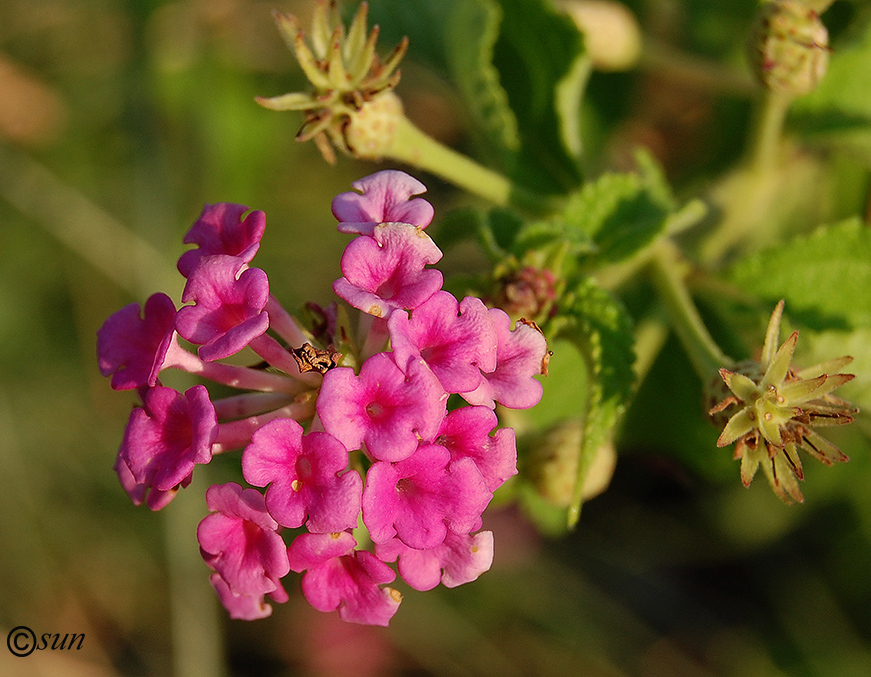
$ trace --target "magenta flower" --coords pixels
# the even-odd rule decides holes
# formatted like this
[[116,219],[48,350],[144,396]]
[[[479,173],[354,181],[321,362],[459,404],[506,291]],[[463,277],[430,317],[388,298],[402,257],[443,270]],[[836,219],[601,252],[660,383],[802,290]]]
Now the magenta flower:
[[197,537],[203,558],[208,566],[217,572],[226,584],[228,592],[235,596],[245,596],[259,599],[266,594],[272,594],[277,602],[287,598],[279,580],[290,571],[285,544],[277,532],[279,525],[267,512],[263,495],[253,489],[243,489],[239,484],[229,483],[222,485],[213,485],[206,492],[207,508],[213,512],[201,521],[197,530]]
[[134,409],[129,419],[119,453],[122,460],[129,470],[136,484],[168,492],[189,478],[196,464],[208,463],[211,459],[211,448],[218,431],[217,418],[205,387],[197,384],[182,394],[170,388],[158,386],[145,391],[143,406]]
[[177,493],[178,489],[188,486],[193,476],[189,474],[180,484],[167,491],[161,491],[145,483],[137,483],[121,453],[118,453],[114,467],[120,483],[134,505],[138,506],[145,502],[151,510],[156,511],[161,509],[170,503]]
[[433,264],[440,260],[442,253],[429,237],[419,227],[401,223],[382,223],[374,228],[372,237],[364,236],[357,237],[348,244],[341,259],[341,269],[344,276],[336,281],[333,286],[335,293],[353,306],[369,314],[386,319],[394,309],[414,309],[441,288],[443,277],[438,270],[424,268],[428,264]]
[[483,379],[479,387],[470,392],[460,394],[472,405],[484,405],[493,408],[496,401],[508,408],[517,409],[530,408],[540,401],[543,391],[542,384],[533,377],[542,373],[544,360],[547,353],[547,342],[541,330],[532,323],[519,321],[512,332],[511,327],[511,318],[499,308],[490,308],[489,313],[497,333],[497,361],[495,371],[482,373]]
[[489,491],[493,492],[509,478],[517,473],[517,455],[514,429],[503,428],[496,431],[494,437],[489,434],[498,424],[498,418],[493,410],[485,406],[469,406],[459,408],[449,413],[443,421],[434,442],[448,449],[452,460],[471,458],[481,473]]
[[459,393],[472,391],[480,385],[482,378],[481,372],[492,372],[496,367],[496,333],[486,307],[480,299],[466,296],[460,304],[449,292],[439,291],[419,306],[410,314],[399,311],[392,314],[388,322],[392,347],[397,365],[407,364],[411,358],[423,358],[448,393]]
[[398,569],[401,576],[412,588],[421,591],[429,590],[437,586],[439,581],[449,589],[475,580],[492,566],[494,551],[493,532],[483,531],[476,534],[457,534],[449,530],[443,543],[429,550],[419,550],[406,546],[398,537],[382,544],[376,544],[375,551],[379,559],[386,562],[398,561]]
[[183,241],[187,244],[197,244],[198,248],[184,252],[178,261],[177,268],[186,279],[203,257],[214,255],[227,255],[237,257],[249,264],[258,250],[265,227],[265,214],[261,211],[253,211],[242,220],[242,216],[249,208],[245,206],[231,203],[219,203],[214,205],[206,204],[200,216],[186,234]]
[[176,309],[171,299],[165,294],[159,293],[153,295],[146,301],[143,316],[140,318],[140,305],[135,303],[128,305],[112,314],[103,324],[97,333],[98,365],[103,376],[112,376],[111,387],[117,390],[133,389],[143,386],[154,386],[173,338]]
[[[239,620],[256,620],[270,616],[273,608],[265,602],[265,595],[240,595],[234,594],[220,574],[214,573],[210,577],[210,581],[220,600],[231,618]],[[280,583],[277,588],[268,594],[276,602],[283,603],[288,600],[288,595]]]
[[418,438],[431,439],[437,431],[445,414],[446,394],[436,378],[422,360],[410,361],[405,374],[393,361],[387,353],[377,353],[365,361],[358,376],[348,367],[332,369],[325,374],[317,404],[317,412],[325,431],[337,438],[349,450],[359,449],[364,444],[369,455],[377,460],[395,461],[407,458],[418,448]]
[[432,205],[424,199],[412,197],[426,192],[426,188],[420,181],[401,171],[395,170],[384,170],[363,178],[350,184],[358,192],[347,192],[337,195],[332,202],[332,212],[339,222],[338,227],[339,232],[372,235],[376,225],[387,222],[396,222],[409,224],[424,228],[431,222],[434,212]]
[[356,471],[343,472],[348,464],[348,451],[334,436],[321,432],[312,432],[304,436],[302,427],[293,419],[281,418],[269,422],[254,433],[252,440],[243,453],[242,466],[245,479],[252,485],[262,487],[270,484],[265,496],[266,506],[269,512],[280,524],[292,528],[300,527],[308,516],[307,528],[313,532],[333,532],[356,527],[361,504],[362,480]]
[[338,609],[340,617],[347,622],[386,626],[397,610],[402,596],[395,590],[380,585],[392,582],[396,578],[393,570],[368,551],[356,551],[356,541],[348,531],[327,534],[300,534],[287,549],[291,569],[298,573],[305,572],[302,581],[302,591],[308,602],[318,611],[329,612]]
[[449,529],[457,533],[467,533],[479,525],[481,515],[492,497],[472,459],[463,459],[452,462],[448,450],[438,445],[424,444],[407,459],[395,463],[377,462],[369,469],[363,496],[363,519],[374,543],[384,543],[396,536],[410,547],[418,549],[432,549],[443,542]]
[[204,258],[191,273],[184,290],[182,300],[186,303],[193,301],[194,305],[181,308],[176,318],[176,324],[179,334],[190,342],[200,345],[197,353],[205,362],[227,357],[241,350],[253,339],[265,333],[269,324],[268,314],[264,310],[269,298],[268,281],[265,273],[261,269],[248,268],[243,260],[231,256],[217,255]]

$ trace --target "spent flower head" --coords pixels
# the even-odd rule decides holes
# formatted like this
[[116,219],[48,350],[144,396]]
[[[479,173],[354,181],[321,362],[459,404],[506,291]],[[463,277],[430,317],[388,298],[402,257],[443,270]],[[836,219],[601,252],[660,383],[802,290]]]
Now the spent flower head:
[[760,464],[774,491],[784,502],[804,501],[797,481],[804,478],[798,450],[803,450],[826,465],[849,460],[839,448],[818,434],[813,428],[846,424],[851,422],[857,410],[849,403],[831,394],[834,390],[853,379],[855,375],[841,372],[853,359],[847,355],[806,369],[798,369],[791,364],[799,333],[794,331],[777,349],[784,303],[780,301],[771,316],[759,362],[742,362],[731,369],[720,369],[720,375],[731,393],[708,412],[712,416],[736,406],[740,409],[730,417],[716,444],[721,447],[735,443],[735,459],[741,459],[741,477],[745,486],[749,486]]
[[[256,102],[267,108],[280,111],[295,110],[304,112],[305,121],[297,135],[299,142],[314,139],[325,159],[331,163],[335,161],[333,146],[349,154],[368,153],[361,145],[368,146],[360,137],[359,131],[351,128],[352,118],[362,115],[366,120],[364,127],[371,126],[372,113],[380,123],[386,104],[390,115],[398,102],[389,92],[399,82],[400,74],[397,68],[407,49],[408,39],[403,39],[384,61],[375,53],[379,30],[377,26],[367,33],[367,3],[362,3],[347,32],[339,20],[334,1],[319,0],[315,8],[310,41],[306,41],[299,19],[291,14],[274,13],[278,28],[287,45],[295,54],[302,69],[313,88],[310,93],[291,93],[271,98],[258,97]],[[400,103],[397,113],[402,115]],[[380,155],[375,148],[374,155]]]

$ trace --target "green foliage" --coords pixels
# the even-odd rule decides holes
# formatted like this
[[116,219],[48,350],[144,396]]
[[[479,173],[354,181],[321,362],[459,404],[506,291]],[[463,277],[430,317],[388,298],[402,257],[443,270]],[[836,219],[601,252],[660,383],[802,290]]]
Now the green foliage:
[[758,253],[735,264],[728,272],[729,279],[745,291],[772,304],[781,298],[785,299],[788,314],[808,327],[819,329],[846,329],[871,326],[871,231],[857,219],[850,219],[838,224],[821,227],[810,235],[797,237],[788,242]]
[[834,46],[827,74],[813,93],[796,101],[793,112],[793,120],[798,128],[818,141],[851,148],[862,156],[866,165],[871,165],[871,67],[871,14],[866,13],[863,25],[853,27],[848,36]]
[[508,102],[508,96],[501,84],[499,71],[493,64],[493,54],[502,18],[502,11],[497,3],[486,0],[473,2],[458,2],[449,14],[449,29],[446,33],[446,56],[450,72],[460,91],[471,113],[475,124],[501,156],[504,165],[510,161],[510,157],[521,147],[517,119]]
[[564,310],[554,328],[555,334],[573,342],[583,357],[587,366],[588,384],[585,421],[574,501],[569,513],[569,525],[575,524],[579,516],[581,501],[580,490],[590,463],[600,448],[613,439],[615,428],[632,396],[635,378],[632,367],[634,362],[632,322],[622,305],[611,294],[600,288],[591,278],[583,281],[573,290],[569,307]]
[[564,244],[568,255],[595,267],[626,260],[651,243],[665,230],[676,206],[675,200],[660,169],[646,152],[638,152],[638,159],[641,171],[637,173],[607,173],[570,195],[564,209],[554,217],[529,223],[519,229],[510,250],[518,257],[527,251],[558,243]]
[[580,140],[572,141],[573,148],[566,146],[566,139],[575,139],[580,123],[577,117],[578,108],[565,105],[572,93],[579,96],[586,72],[577,64],[584,56],[583,39],[573,22],[565,15],[557,12],[544,0],[498,0],[503,16],[493,62],[517,119],[521,146],[511,173],[520,183],[545,192],[552,192],[556,186],[563,192],[577,186],[581,179],[577,154],[580,150]]

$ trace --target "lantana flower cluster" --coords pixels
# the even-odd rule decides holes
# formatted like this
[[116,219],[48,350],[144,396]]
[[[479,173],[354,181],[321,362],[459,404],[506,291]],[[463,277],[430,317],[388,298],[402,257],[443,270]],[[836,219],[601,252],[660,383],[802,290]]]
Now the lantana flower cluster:
[[[513,327],[508,314],[473,297],[458,300],[442,288],[442,274],[432,267],[443,255],[424,230],[433,218],[433,207],[419,196],[426,187],[407,174],[389,169],[362,179],[332,201],[339,231],[354,235],[341,258],[342,277],[333,284],[336,295],[361,312],[354,338],[345,306],[310,307],[317,322],[307,328],[270,294],[267,273],[251,266],[265,228],[265,214],[234,204],[207,205],[183,241],[197,246],[180,257],[177,269],[187,280],[179,310],[168,296],[156,293],[141,307],[132,303],[109,317],[98,333],[98,365],[115,390],[137,389],[141,401],[130,416],[114,468],[133,502],[158,511],[191,482],[195,467],[222,453],[241,449],[241,473],[249,487],[236,483],[211,486],[205,495],[209,513],[196,533],[215,591],[233,619],[257,619],[271,614],[271,603],[289,599],[281,581],[291,570],[302,574],[302,592],[311,605],[355,623],[386,625],[400,604],[401,594],[388,586],[399,575],[412,588],[453,587],[476,579],[493,561],[493,533],[482,530],[482,514],[498,487],[517,472],[514,430],[500,427],[494,407],[529,408],[541,399],[540,374],[546,362],[547,342],[535,323],[520,321]],[[214,401],[204,384],[179,392],[161,383],[160,374],[174,368],[241,391]],[[238,364],[251,354],[252,367]],[[223,360],[246,350],[230,364]]]

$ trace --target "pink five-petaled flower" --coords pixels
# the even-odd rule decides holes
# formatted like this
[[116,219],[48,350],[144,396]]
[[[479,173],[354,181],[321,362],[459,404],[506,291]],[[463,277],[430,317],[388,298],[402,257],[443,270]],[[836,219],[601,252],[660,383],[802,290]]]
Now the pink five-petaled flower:
[[360,193],[350,191],[339,194],[332,200],[332,212],[339,222],[338,227],[339,232],[372,235],[375,227],[379,224],[387,222],[396,222],[410,224],[424,228],[431,222],[434,212],[432,205],[422,198],[412,198],[428,190],[421,182],[402,171],[394,170],[384,170],[363,178],[350,184]]
[[304,436],[302,427],[293,419],[283,418],[271,421],[255,432],[242,457],[243,476],[250,484],[261,487],[271,483],[266,493],[266,506],[269,512],[280,524],[292,528],[300,527],[308,516],[307,528],[313,532],[333,532],[356,527],[361,506],[362,480],[355,470],[340,475],[348,463],[348,452],[336,438],[324,432],[312,432]]
[[[217,434],[218,426],[216,414],[205,387],[197,384],[182,394],[169,387],[157,386],[145,391],[143,406],[134,409],[129,419],[119,453],[119,458],[129,470],[136,484],[163,492],[169,491],[188,481],[195,465],[211,461],[211,448]],[[123,485],[126,478],[121,477]]]
[[203,258],[198,266],[191,272],[184,290],[182,300],[186,303],[193,301],[195,305],[182,307],[176,316],[176,326],[180,336],[199,346],[198,353],[202,360],[211,361],[227,357],[241,350],[253,339],[265,333],[269,325],[269,318],[264,309],[269,298],[268,280],[263,270],[248,267],[244,260],[232,256],[216,255]]
[[201,521],[196,532],[202,556],[208,566],[217,572],[224,585],[211,581],[226,608],[236,618],[257,618],[268,614],[270,610],[263,602],[263,596],[268,593],[275,601],[284,602],[288,598],[279,580],[290,571],[286,546],[277,531],[279,526],[266,510],[264,496],[254,489],[243,489],[239,484],[229,483],[222,485],[213,485],[206,492],[207,508],[213,512]]
[[482,372],[482,381],[478,388],[470,392],[461,394],[466,401],[474,405],[484,405],[493,408],[496,402],[513,409],[524,409],[532,407],[540,401],[543,391],[542,384],[533,377],[543,372],[543,362],[547,354],[547,342],[541,330],[533,323],[520,320],[512,332],[510,317],[501,309],[493,308],[488,310],[495,327],[498,341],[496,369],[491,372]]
[[305,572],[302,581],[302,591],[308,602],[317,610],[327,612],[338,609],[340,617],[347,622],[386,626],[397,610],[402,596],[395,590],[380,585],[392,582],[396,577],[392,569],[370,552],[355,550],[356,540],[348,531],[327,534],[300,534],[287,549],[291,568],[297,572]]
[[375,546],[376,555],[383,561],[388,562],[398,561],[398,569],[401,576],[412,588],[421,591],[429,590],[437,586],[439,581],[449,589],[475,580],[492,566],[494,551],[494,540],[492,531],[483,531],[476,534],[456,534],[449,530],[443,543],[429,550],[420,550],[409,547],[397,538]]
[[500,428],[492,438],[489,434],[498,424],[498,417],[493,410],[485,406],[466,406],[454,410],[445,417],[433,442],[445,447],[450,452],[452,460],[472,458],[482,475],[489,491],[494,491],[510,477],[517,474],[517,457],[515,435],[513,428]]
[[486,307],[480,299],[466,296],[460,304],[449,292],[439,291],[409,314],[399,311],[393,313],[388,323],[392,347],[397,365],[407,364],[410,358],[423,358],[448,393],[471,392],[481,384],[482,372],[492,372],[496,367],[496,333]]
[[480,517],[493,495],[487,489],[483,478],[471,458],[452,462],[448,450],[436,444],[423,444],[408,458],[397,463],[375,462],[368,471],[366,487],[363,494],[363,519],[374,543],[385,543],[395,536],[414,549],[430,549],[442,544],[449,529],[457,533],[467,533],[480,525]]
[[113,313],[103,324],[97,333],[97,350],[99,367],[103,376],[112,376],[111,387],[116,390],[134,389],[145,385],[154,386],[173,338],[176,309],[171,299],[163,293],[153,294],[146,302],[142,318],[139,304],[133,303]]
[[341,269],[344,276],[334,282],[333,288],[336,294],[353,306],[371,315],[386,318],[396,309],[414,309],[441,288],[443,279],[440,271],[424,267],[440,260],[442,253],[427,234],[419,227],[402,223],[382,223],[374,227],[372,236],[360,236],[351,241],[346,248],[341,259]]
[[444,417],[447,395],[436,378],[421,359],[410,361],[404,374],[387,353],[378,353],[366,360],[356,376],[351,368],[343,367],[330,370],[325,374],[317,404],[317,413],[326,431],[338,439],[349,450],[359,449],[364,444],[369,455],[377,460],[396,461],[409,457],[418,447],[418,438],[431,439],[436,433]]
[[242,216],[249,208],[245,206],[231,203],[219,203],[214,205],[206,204],[200,216],[186,234],[183,241],[187,244],[197,244],[198,248],[184,252],[178,261],[177,268],[186,279],[203,257],[214,255],[227,255],[237,257],[248,263],[252,260],[258,249],[265,229],[265,214],[261,211],[253,211],[242,220]]

